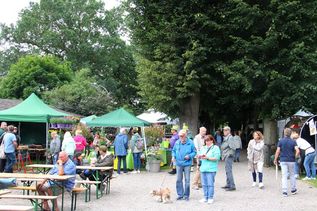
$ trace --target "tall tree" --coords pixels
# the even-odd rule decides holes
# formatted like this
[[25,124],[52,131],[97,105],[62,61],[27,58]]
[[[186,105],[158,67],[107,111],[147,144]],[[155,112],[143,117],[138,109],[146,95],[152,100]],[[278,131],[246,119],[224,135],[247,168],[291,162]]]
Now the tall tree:
[[6,42],[19,49],[27,49],[30,51],[38,51],[42,54],[52,55],[70,61],[74,70],[78,70],[86,67],[92,70],[92,75],[96,77],[99,83],[106,87],[116,97],[119,104],[130,103],[136,98],[136,74],[134,74],[134,61],[131,50],[120,37],[121,23],[121,15],[120,10],[113,9],[109,11],[104,9],[104,2],[96,0],[42,0],[38,3],[30,3],[29,7],[22,10],[16,25],[7,26],[1,25],[1,36]]
[[71,67],[69,62],[61,62],[58,58],[51,56],[44,56],[31,55],[20,58],[16,64],[12,65],[7,75],[1,80],[0,87],[1,91],[0,95],[4,98],[26,98],[33,92],[40,96],[41,96],[44,91],[48,91],[58,86],[61,86],[62,84],[71,80],[72,72]]

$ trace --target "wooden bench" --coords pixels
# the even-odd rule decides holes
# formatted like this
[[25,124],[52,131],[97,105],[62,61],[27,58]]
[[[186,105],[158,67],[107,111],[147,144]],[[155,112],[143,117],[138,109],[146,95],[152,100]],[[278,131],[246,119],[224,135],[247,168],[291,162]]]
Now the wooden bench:
[[72,190],[71,195],[71,209],[72,211],[76,210],[77,200],[77,196],[78,194],[83,192],[87,190],[87,188],[78,187],[74,187]]
[[31,211],[33,210],[33,206],[25,206],[9,205],[1,205],[0,207],[0,211]]
[[25,193],[26,190],[27,192],[27,194],[28,196],[30,191],[34,192],[37,191],[35,186],[17,186],[15,187],[11,187],[8,189],[17,190],[23,190],[23,196]]
[[[96,188],[96,192],[98,191],[98,187],[97,185],[101,184],[101,182],[99,181],[82,180],[81,180],[76,180],[75,183],[83,185],[86,189],[85,196],[85,202],[86,202],[90,201],[91,197],[91,185],[96,185],[97,186]],[[97,197],[97,194],[96,195]]]
[[31,201],[31,202],[34,206],[34,210],[38,210],[36,209],[38,208],[42,209],[43,205],[41,201],[41,203],[38,203],[38,200],[56,200],[57,198],[57,196],[52,196],[34,195],[20,195],[4,194],[5,195],[0,195],[0,198],[7,199],[26,199]]
[[12,192],[9,190],[3,189],[5,190],[0,190],[0,195],[2,195],[7,194]]

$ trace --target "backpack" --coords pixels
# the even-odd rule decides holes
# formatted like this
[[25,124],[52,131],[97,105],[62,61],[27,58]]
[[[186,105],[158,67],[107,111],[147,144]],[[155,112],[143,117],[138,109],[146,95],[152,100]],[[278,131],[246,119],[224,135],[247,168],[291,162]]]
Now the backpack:
[[143,140],[142,139],[138,139],[140,140],[137,140],[136,144],[136,148],[139,150],[143,150],[144,146]]

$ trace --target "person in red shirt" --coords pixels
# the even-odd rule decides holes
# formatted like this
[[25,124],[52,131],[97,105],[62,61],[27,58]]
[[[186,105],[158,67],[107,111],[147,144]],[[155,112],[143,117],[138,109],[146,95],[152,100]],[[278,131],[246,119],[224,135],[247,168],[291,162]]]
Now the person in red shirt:
[[86,145],[87,147],[87,142],[86,138],[82,135],[82,131],[80,130],[76,130],[74,139],[76,146],[76,153],[83,153],[85,150]]

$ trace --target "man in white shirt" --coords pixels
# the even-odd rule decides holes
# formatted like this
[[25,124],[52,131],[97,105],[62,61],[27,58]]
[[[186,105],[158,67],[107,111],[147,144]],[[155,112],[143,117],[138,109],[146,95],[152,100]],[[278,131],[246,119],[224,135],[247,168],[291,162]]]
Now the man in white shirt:
[[316,156],[316,152],[314,148],[311,145],[311,144],[304,139],[300,137],[299,138],[299,133],[295,130],[293,130],[292,133],[291,137],[295,140],[297,145],[299,148],[300,149],[305,151],[304,167],[306,172],[306,177],[302,179],[305,180],[315,180],[316,178],[316,168],[314,162]]
[[[205,144],[204,139],[206,135],[206,128],[204,127],[200,127],[199,134],[195,136],[194,141],[194,145],[198,156],[200,153],[200,151],[203,145],[204,146]],[[197,166],[195,175],[193,181],[193,189],[194,189],[198,190],[201,185],[200,173],[199,166],[199,160],[197,156],[196,158]]]

